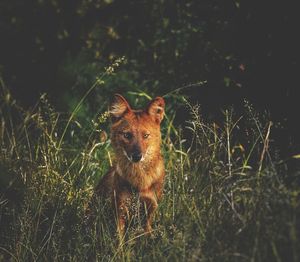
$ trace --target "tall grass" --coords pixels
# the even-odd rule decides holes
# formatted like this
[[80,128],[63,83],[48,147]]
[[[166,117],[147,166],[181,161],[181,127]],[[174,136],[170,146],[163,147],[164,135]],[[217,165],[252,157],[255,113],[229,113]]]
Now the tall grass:
[[175,111],[167,110],[163,128],[163,149],[167,174],[164,191],[164,197],[156,214],[153,237],[146,237],[133,227],[128,230],[125,242],[120,245],[115,235],[115,221],[109,211],[108,203],[101,201],[95,207],[96,219],[87,227],[84,214],[92,195],[94,186],[100,177],[104,175],[111,163],[110,139],[103,139],[102,124],[108,119],[105,111],[87,131],[79,122],[74,111],[70,116],[57,113],[49,103],[45,94],[31,111],[23,110],[16,102],[2,83],[1,89],[0,122],[0,141],[1,145],[0,166],[0,180],[1,184],[0,207],[1,236],[0,241],[0,260],[7,261],[192,261],[299,261],[299,186],[293,182],[285,183],[286,172],[281,160],[274,157],[270,135],[272,131],[272,123],[263,116],[258,115],[250,105],[245,103],[245,115],[236,115],[232,109],[225,110],[223,121],[217,124],[202,120],[200,106],[191,104],[185,99],[185,105],[190,112],[190,119],[180,126],[173,126]]

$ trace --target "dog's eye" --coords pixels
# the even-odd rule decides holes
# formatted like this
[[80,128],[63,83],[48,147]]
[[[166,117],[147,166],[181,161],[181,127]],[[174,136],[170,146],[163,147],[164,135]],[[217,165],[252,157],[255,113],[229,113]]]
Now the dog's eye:
[[124,132],[123,134],[124,138],[129,139],[133,138],[132,137],[132,134],[129,132]]
[[150,134],[144,134],[143,137],[145,139],[147,139],[148,138]]

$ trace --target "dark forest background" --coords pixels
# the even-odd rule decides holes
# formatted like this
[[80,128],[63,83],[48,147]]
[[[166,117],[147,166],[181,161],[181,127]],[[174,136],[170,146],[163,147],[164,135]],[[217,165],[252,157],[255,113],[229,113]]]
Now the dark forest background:
[[[272,133],[286,154],[298,153],[299,92],[298,81],[299,17],[295,2],[247,1],[182,1],[162,0],[158,1],[130,0],[70,0],[66,1],[50,0],[2,0],[0,4],[0,70],[1,76],[16,98],[26,107],[34,105],[41,94],[46,92],[51,103],[63,111],[69,111],[82,96],[109,63],[119,57],[126,57],[127,63],[121,67],[116,75],[107,80],[103,87],[93,91],[93,95],[89,96],[86,112],[94,112],[99,104],[105,104],[115,91],[125,95],[129,91],[144,91],[154,95],[163,95],[183,86],[190,85],[180,90],[180,94],[189,97],[192,103],[201,103],[203,115],[216,122],[223,106],[234,105],[235,110],[241,110],[245,98],[260,111],[269,113],[272,120],[281,126]],[[177,115],[177,121],[182,121],[186,116],[184,112]],[[171,97],[167,103],[177,103]]]

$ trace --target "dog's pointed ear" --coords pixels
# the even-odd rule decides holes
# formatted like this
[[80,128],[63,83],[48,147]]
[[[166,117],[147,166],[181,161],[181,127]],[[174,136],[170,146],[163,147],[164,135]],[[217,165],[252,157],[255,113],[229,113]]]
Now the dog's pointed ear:
[[120,118],[124,115],[131,110],[130,106],[124,97],[119,94],[115,94],[114,97],[113,101],[110,106],[110,113],[113,120],[116,120]]
[[147,109],[148,114],[153,118],[153,120],[159,124],[162,120],[164,116],[165,101],[164,100],[162,97],[157,97],[151,101],[148,106]]

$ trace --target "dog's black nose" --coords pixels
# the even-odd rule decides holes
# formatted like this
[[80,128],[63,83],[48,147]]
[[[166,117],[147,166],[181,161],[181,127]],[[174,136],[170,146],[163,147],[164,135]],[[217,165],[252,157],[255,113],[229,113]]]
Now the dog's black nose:
[[141,160],[142,156],[141,152],[136,152],[132,154],[132,158],[133,162],[139,162]]

